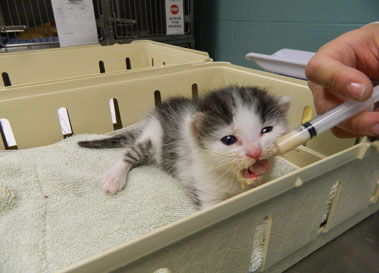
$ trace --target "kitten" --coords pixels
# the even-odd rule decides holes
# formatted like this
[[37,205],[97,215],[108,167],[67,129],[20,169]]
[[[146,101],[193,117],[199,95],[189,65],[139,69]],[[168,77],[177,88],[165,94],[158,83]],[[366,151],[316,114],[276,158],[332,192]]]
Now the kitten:
[[105,176],[102,183],[104,191],[113,194],[121,190],[125,185],[128,172],[134,167],[144,164],[156,164],[183,183],[200,208],[206,208],[252,187],[263,183],[259,178],[269,167],[267,158],[275,154],[276,150],[274,144],[277,138],[287,131],[286,116],[289,105],[289,97],[273,97],[264,90],[254,87],[229,86],[225,88],[210,92],[202,98],[190,99],[182,97],[172,98],[160,104],[143,120],[141,128],[130,131],[125,134],[100,140],[78,142],[80,146],[90,148],[105,148],[126,147],[125,153]]

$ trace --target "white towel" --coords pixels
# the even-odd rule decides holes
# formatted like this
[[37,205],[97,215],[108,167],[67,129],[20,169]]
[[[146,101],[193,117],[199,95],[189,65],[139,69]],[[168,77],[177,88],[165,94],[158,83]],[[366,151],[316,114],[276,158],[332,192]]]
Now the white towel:
[[[105,136],[87,135],[78,135],[49,146],[17,151],[0,151],[0,272],[52,272],[147,233],[157,228],[187,216],[195,212],[196,208],[184,190],[177,181],[155,166],[143,166],[132,170],[129,175],[126,188],[116,195],[105,195],[100,185],[103,175],[122,154],[124,149],[113,149],[97,150],[80,148],[76,143],[80,140],[101,138]],[[274,177],[290,171],[294,169],[279,160],[270,176]]]

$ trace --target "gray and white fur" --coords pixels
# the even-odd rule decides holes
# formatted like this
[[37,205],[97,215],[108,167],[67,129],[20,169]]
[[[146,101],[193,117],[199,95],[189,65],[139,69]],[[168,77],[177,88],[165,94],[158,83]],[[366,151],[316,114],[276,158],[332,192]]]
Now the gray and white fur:
[[144,164],[155,164],[184,184],[200,208],[205,208],[244,191],[237,179],[238,172],[251,166],[258,160],[266,159],[273,155],[276,151],[274,143],[278,137],[284,134],[287,130],[286,114],[289,107],[289,97],[273,97],[264,90],[254,87],[231,86],[209,92],[204,97],[193,99],[178,97],[172,98],[160,104],[148,115],[143,119],[141,128],[110,138],[99,140],[78,142],[80,146],[90,148],[105,148],[126,147],[125,153],[105,176],[102,183],[103,191],[114,194],[123,189],[125,185],[128,172],[134,167]]

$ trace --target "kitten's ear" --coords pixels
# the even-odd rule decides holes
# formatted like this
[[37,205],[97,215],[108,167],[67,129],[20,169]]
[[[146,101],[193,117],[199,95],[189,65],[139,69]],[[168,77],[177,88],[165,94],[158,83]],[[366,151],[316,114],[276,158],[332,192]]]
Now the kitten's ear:
[[280,98],[279,96],[278,103],[285,113],[286,112],[289,110],[290,102],[290,96],[281,96]]
[[200,125],[203,119],[204,115],[204,113],[198,112],[192,116],[191,127],[191,131],[194,136],[197,136],[199,132]]

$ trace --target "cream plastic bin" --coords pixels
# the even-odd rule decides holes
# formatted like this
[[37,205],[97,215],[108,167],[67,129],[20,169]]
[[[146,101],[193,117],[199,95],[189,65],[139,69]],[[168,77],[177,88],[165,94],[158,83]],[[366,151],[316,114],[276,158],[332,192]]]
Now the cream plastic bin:
[[127,44],[119,44],[108,46],[95,45],[27,51],[0,54],[0,71],[2,75],[2,79],[0,82],[0,89],[9,86],[16,86],[43,82],[48,81],[97,75],[130,70],[139,70],[174,65],[202,62],[212,61],[207,53],[156,42],[140,40]]
[[[249,266],[255,227],[263,219],[267,219],[268,224],[265,236],[263,261],[260,272],[281,272],[379,209],[379,178],[379,143],[363,141],[356,145],[349,141],[338,139],[327,133],[314,139],[308,144],[286,154],[284,158],[297,166],[296,170],[261,186],[220,203],[215,206],[163,227],[129,242],[125,242],[114,248],[64,269],[60,272],[121,272],[144,273],[157,272],[190,273],[220,272],[247,273]],[[118,101],[123,125],[135,124],[143,114],[154,106],[158,90],[163,100],[174,95],[190,96],[204,93],[207,89],[217,88],[231,84],[266,86],[275,95],[288,95],[292,98],[289,119],[292,128],[299,124],[304,107],[309,104],[313,109],[312,95],[303,81],[240,67],[226,63],[208,63],[181,65],[131,73],[116,73],[98,77],[91,77],[9,88],[5,91],[0,91],[0,118],[7,118],[11,124],[19,149],[50,144],[61,140],[62,136],[57,116],[57,109],[63,106],[68,109],[72,127],[74,133],[105,133],[113,130],[109,112],[109,100],[115,97]],[[333,198],[328,220],[320,229],[320,222],[331,187],[338,181],[337,195]]]

